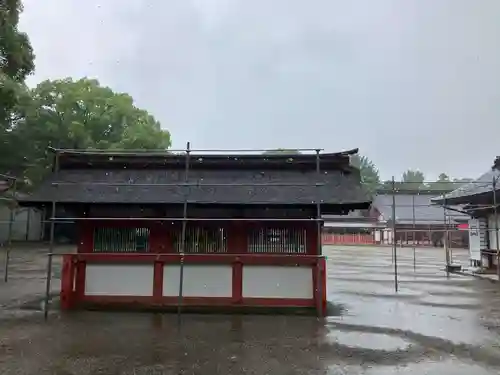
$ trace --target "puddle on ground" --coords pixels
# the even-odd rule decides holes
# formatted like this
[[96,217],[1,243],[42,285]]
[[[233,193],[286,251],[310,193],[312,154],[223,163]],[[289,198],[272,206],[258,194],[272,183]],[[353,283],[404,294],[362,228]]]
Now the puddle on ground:
[[326,335],[325,340],[329,343],[336,343],[348,347],[365,349],[389,351],[403,351],[409,349],[412,343],[401,338],[385,334],[375,333],[354,332],[336,331],[332,331]]
[[[44,311],[45,301],[45,296],[41,296],[39,297],[33,298],[29,300],[17,303],[12,304],[9,308],[12,310],[21,310]],[[57,310],[60,308],[60,299],[59,293],[51,293],[49,296],[50,309]]]
[[420,299],[419,303],[424,305],[447,308],[472,309],[481,308],[480,303],[477,298],[447,296],[433,295],[429,295]]
[[436,374],[443,375],[489,375],[498,374],[498,370],[474,364],[465,363],[454,357],[438,362],[428,360],[424,360],[420,362],[394,366],[341,366],[334,365],[329,368],[327,375],[347,374],[370,375],[394,375],[411,374],[432,375]]
[[336,295],[344,295],[370,298],[371,297],[375,298],[398,299],[413,299],[421,297],[423,294],[423,292],[418,290],[406,289],[395,292],[394,289],[386,288],[380,288],[377,290],[372,290],[366,289],[362,291],[354,291],[349,289],[347,287],[343,288],[338,288],[330,293],[329,292],[329,297],[333,297]]
[[338,317],[343,315],[346,313],[346,309],[345,305],[336,303],[329,301],[327,301],[327,312],[326,316],[331,317]]

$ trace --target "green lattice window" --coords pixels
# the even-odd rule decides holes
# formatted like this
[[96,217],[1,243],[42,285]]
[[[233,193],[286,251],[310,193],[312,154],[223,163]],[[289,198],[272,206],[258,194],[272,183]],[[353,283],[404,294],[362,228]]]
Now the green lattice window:
[[181,231],[179,230],[173,234],[174,249],[179,253],[183,252],[188,253],[227,253],[227,235],[224,228],[210,227],[203,227],[189,226],[186,229],[185,242],[183,247]]
[[94,244],[93,251],[96,252],[112,253],[123,252],[149,252],[149,238],[150,232],[148,228],[94,228]]
[[253,229],[248,235],[248,252],[253,253],[289,253],[306,254],[306,230],[299,228],[280,228],[264,227],[266,228]]

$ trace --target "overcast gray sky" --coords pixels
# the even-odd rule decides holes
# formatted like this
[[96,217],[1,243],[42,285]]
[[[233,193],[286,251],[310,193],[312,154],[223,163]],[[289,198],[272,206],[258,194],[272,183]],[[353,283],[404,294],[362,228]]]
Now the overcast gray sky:
[[197,148],[323,148],[334,151],[357,147],[377,164],[384,178],[401,174],[406,168],[420,168],[431,179],[443,171],[455,176],[476,177],[490,167],[495,155],[499,155],[500,120],[500,0],[156,0],[24,0],[25,8],[21,27],[29,34],[36,53],[36,73],[29,83],[69,76],[76,78],[84,76],[95,77],[116,90],[130,93],[140,107],[147,109],[171,132],[174,148],[183,148],[188,140]]

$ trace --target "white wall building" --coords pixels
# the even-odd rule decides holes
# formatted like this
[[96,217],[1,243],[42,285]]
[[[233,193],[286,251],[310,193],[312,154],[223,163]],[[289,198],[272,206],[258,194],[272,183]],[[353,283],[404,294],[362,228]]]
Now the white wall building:
[[500,207],[498,203],[500,202],[500,158],[497,157],[492,168],[476,180],[468,184],[462,186],[443,197],[433,199],[434,202],[444,206],[453,205],[460,205],[463,211],[470,215],[469,224],[469,247],[471,263],[480,264],[485,267],[496,267],[497,261],[497,253],[500,249],[500,243],[496,244],[499,236],[500,220]]

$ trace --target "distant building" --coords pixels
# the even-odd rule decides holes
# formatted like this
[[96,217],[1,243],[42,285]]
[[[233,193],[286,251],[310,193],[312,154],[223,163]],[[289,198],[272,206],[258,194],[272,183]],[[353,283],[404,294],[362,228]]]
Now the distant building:
[[451,208],[446,209],[432,203],[432,198],[443,192],[432,190],[400,190],[395,192],[396,236],[393,235],[392,219],[393,193],[389,190],[380,190],[375,196],[370,209],[353,211],[346,215],[323,215],[324,220],[323,243],[328,244],[392,244],[394,236],[399,245],[433,246],[440,247],[444,245],[444,235],[448,231],[449,240],[448,244],[453,247],[468,247],[468,232],[462,229],[467,227],[468,216]]
[[[395,193],[395,221],[396,233],[395,238],[398,243],[405,244],[429,245],[439,247],[444,245],[444,235],[448,230],[449,240],[448,244],[453,247],[467,247],[467,233],[460,230],[460,224],[467,222],[468,218],[464,213],[458,212],[452,206],[448,209],[433,204],[432,199],[442,192],[429,190],[412,191],[408,190],[400,190]],[[393,212],[393,193],[389,191],[380,191],[373,200],[372,209],[378,217],[378,222],[387,226],[375,234],[375,241],[382,243],[392,243],[394,237],[392,228]]]
[[323,215],[324,222],[323,235],[323,243],[327,245],[362,244],[375,244],[375,236],[376,230],[386,226],[378,222],[377,215],[373,215],[371,209],[352,211],[345,215]]
[[447,194],[443,197],[437,197],[432,199],[433,203],[446,207],[452,206],[459,206],[462,211],[468,215],[469,233],[469,241],[470,259],[472,263],[486,267],[493,267],[497,265],[498,237],[498,229],[500,225],[500,221],[495,213],[495,203],[500,201],[500,157],[497,157],[492,168],[481,176],[476,180],[457,189]]

